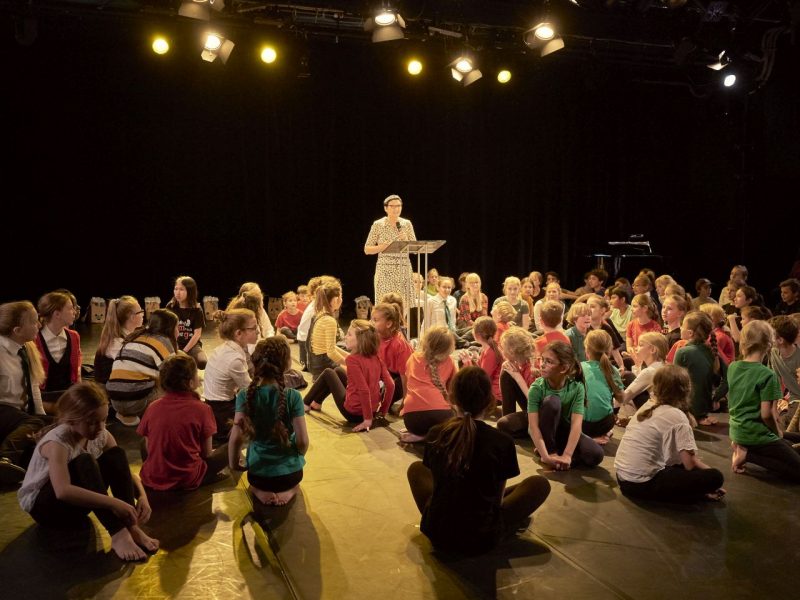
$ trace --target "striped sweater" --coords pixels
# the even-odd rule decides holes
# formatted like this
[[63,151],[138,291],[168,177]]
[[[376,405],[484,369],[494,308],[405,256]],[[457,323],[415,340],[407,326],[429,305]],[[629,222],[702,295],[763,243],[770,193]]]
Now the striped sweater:
[[124,344],[113,364],[111,374],[106,385],[110,398],[120,401],[142,399],[155,388],[161,363],[170,355],[174,353],[171,341],[165,336],[144,334]]

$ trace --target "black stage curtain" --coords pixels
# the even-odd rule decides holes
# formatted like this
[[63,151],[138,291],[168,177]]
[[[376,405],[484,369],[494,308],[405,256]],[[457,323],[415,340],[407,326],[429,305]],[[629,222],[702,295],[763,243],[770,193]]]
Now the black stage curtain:
[[[173,276],[185,273],[196,277],[201,293],[228,299],[244,280],[256,280],[274,297],[322,272],[341,276],[347,300],[371,292],[374,260],[361,250],[372,220],[383,216],[381,200],[390,193],[400,194],[419,238],[448,240],[429,262],[443,274],[478,271],[490,298],[499,295],[503,277],[535,270],[559,270],[566,287],[576,287],[593,261],[586,255],[606,249],[605,242],[640,232],[665,259],[653,268],[673,273],[689,287],[701,275],[723,284],[731,264],[745,262],[764,291],[786,275],[795,257],[796,234],[774,210],[797,212],[794,199],[778,191],[797,182],[798,146],[797,94],[779,62],[770,85],[750,98],[716,93],[697,99],[686,86],[663,85],[621,66],[557,58],[518,63],[511,84],[500,86],[489,68],[477,84],[464,89],[450,79],[441,54],[431,54],[419,80],[403,73],[403,52],[389,46],[314,45],[308,58],[311,77],[300,77],[287,65],[271,73],[251,64],[242,46],[225,66],[180,54],[158,61],[132,30],[108,45],[100,38],[50,39],[43,33],[30,48],[3,40],[4,93],[0,102],[7,126],[5,249],[38,247],[50,257],[42,261],[3,261],[2,300],[36,296],[64,285],[83,298],[127,294],[170,296]],[[622,275],[633,276],[641,264],[624,262]]]

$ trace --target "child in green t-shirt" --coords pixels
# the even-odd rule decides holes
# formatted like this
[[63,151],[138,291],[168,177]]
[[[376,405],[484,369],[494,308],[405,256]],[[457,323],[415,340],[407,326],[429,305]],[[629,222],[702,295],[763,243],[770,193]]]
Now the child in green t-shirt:
[[783,396],[776,374],[761,363],[771,346],[774,333],[770,325],[763,321],[751,321],[741,330],[740,347],[743,359],[731,364],[728,371],[730,430],[733,451],[732,458],[732,468],[735,473],[745,473],[744,465],[749,462],[775,472],[800,483],[800,454],[791,446],[791,441],[800,441],[800,434],[783,434],[778,423],[777,402]]
[[543,463],[557,470],[568,470],[575,461],[591,467],[598,465],[603,459],[604,453],[600,445],[582,432],[582,426],[585,409],[585,389],[583,384],[573,379],[580,369],[570,343],[555,341],[548,344],[542,352],[542,376],[533,383],[528,393],[528,408],[529,430],[535,447]]

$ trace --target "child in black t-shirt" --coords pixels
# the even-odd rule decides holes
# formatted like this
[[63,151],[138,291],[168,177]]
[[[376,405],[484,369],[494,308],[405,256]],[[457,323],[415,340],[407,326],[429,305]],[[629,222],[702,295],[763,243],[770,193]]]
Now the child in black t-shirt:
[[482,422],[487,411],[494,411],[495,405],[490,379],[480,367],[469,366],[462,369],[453,378],[450,399],[458,415],[429,431],[423,462],[414,462],[408,469],[409,484],[416,503],[422,514],[421,530],[437,549],[472,554],[486,552],[496,545],[504,533],[516,527],[542,504],[550,492],[549,481],[541,476],[532,476],[513,486],[506,487],[506,480],[520,474],[513,439]]
[[207,358],[202,348],[201,336],[205,323],[204,313],[198,302],[199,295],[196,282],[191,276],[180,276],[176,278],[173,293],[173,298],[165,305],[179,317],[177,339],[179,348],[191,356],[197,364],[198,369],[205,369]]

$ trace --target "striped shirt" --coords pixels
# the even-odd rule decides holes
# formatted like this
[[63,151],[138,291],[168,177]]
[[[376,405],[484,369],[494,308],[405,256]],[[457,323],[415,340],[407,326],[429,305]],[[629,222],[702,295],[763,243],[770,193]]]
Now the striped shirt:
[[112,371],[106,386],[109,396],[115,400],[136,400],[144,397],[153,390],[156,384],[161,363],[169,356],[175,353],[170,340],[165,336],[144,334],[124,344],[113,364]]

